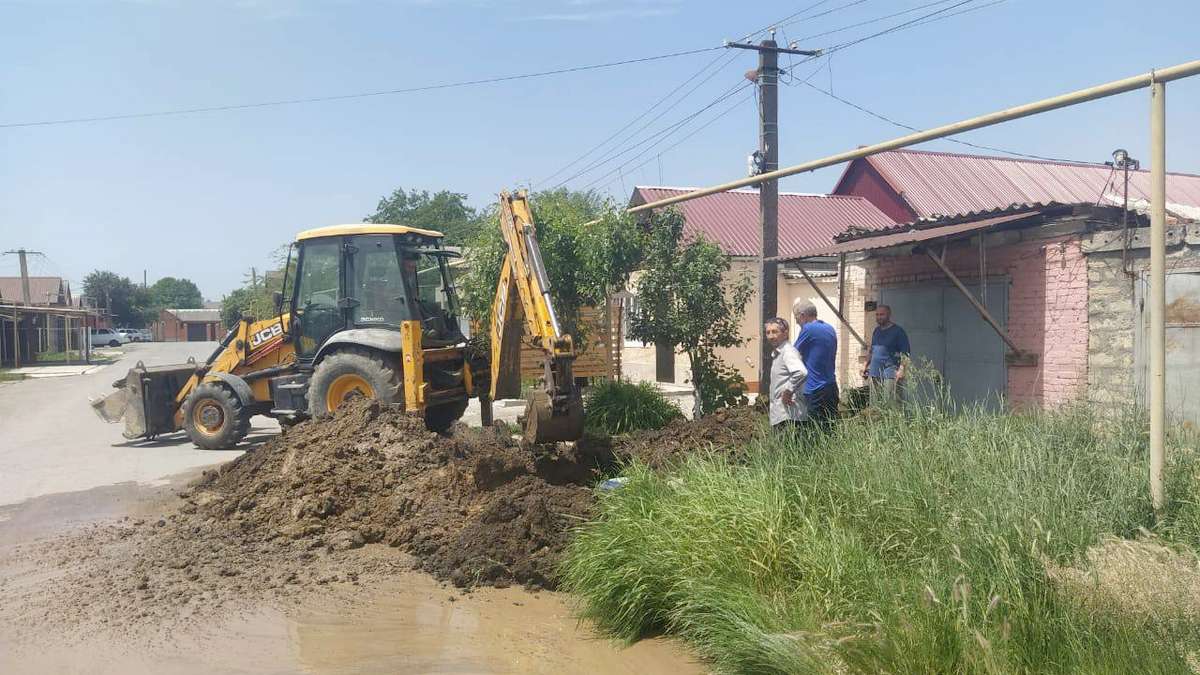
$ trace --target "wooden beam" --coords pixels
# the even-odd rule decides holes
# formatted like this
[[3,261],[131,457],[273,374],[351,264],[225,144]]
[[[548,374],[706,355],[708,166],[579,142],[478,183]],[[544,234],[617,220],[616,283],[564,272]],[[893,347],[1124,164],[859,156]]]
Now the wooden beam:
[[860,344],[865,349],[866,343],[860,335],[846,319],[838,307],[834,305],[803,268],[797,268],[805,279],[819,296]]
[[927,247],[922,247],[924,251],[975,308],[983,318],[1009,347],[1015,353],[1023,357],[1031,356],[1017,346],[1007,333],[991,315],[988,311],[974,296],[970,291],[948,267],[942,258],[936,255]]

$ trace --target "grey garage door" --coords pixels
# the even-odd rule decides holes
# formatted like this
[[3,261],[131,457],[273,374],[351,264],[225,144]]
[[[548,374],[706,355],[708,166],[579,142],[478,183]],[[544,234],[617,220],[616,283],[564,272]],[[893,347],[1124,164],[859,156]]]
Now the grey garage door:
[[[927,362],[940,373],[953,401],[965,404],[980,404],[992,409],[1000,408],[1007,384],[1004,343],[956,287],[921,283],[913,286],[883,288],[880,295],[882,302],[892,307],[894,321],[905,329],[909,336],[914,358],[918,363]],[[996,281],[988,283],[986,305],[994,318],[1003,326],[1007,321],[1007,281]]]
[[208,340],[207,329],[207,324],[199,323],[188,323],[186,324],[187,341],[204,341]]

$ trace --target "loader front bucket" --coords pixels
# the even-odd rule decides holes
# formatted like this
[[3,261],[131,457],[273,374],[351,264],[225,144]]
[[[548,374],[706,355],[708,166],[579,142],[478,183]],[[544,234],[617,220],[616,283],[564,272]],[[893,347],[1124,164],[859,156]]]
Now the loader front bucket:
[[535,389],[527,398],[524,420],[524,438],[529,442],[538,444],[560,441],[575,441],[582,437],[584,417],[582,400],[576,395],[560,403],[557,411],[548,393],[540,389]]
[[128,371],[127,377],[112,384],[118,390],[91,400],[91,406],[102,419],[110,423],[124,422],[123,436],[129,439],[150,438],[177,430],[174,420],[176,396],[196,370],[195,363],[147,368],[140,362]]

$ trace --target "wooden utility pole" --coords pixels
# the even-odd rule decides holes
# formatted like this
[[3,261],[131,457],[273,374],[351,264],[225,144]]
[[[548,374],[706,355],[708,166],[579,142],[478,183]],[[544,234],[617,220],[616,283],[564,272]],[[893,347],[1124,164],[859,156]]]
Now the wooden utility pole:
[[[759,393],[769,392],[769,378],[772,349],[766,339],[764,321],[776,315],[778,303],[778,263],[774,261],[778,254],[778,181],[771,180],[760,183],[760,237],[759,320],[760,357],[759,362]],[[754,74],[759,90],[760,141],[759,148],[761,163],[755,170],[759,173],[773,172],[779,168],[778,91],[779,68],[778,57],[780,53],[817,57],[821,51],[777,47],[772,29],[771,37],[757,45],[742,43],[726,42],[726,47],[753,50],[759,53],[759,66]]]
[[31,254],[36,255],[45,255],[37,251],[30,251],[22,248],[5,252],[6,255],[18,254],[22,289],[22,301],[24,305],[32,305],[27,260],[27,255]]

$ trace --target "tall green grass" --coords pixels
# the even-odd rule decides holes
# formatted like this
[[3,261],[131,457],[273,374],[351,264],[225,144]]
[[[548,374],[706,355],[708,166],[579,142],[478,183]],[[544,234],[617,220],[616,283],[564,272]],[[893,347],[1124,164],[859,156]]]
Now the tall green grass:
[[582,600],[582,612],[610,634],[628,641],[658,630],[683,638],[720,671],[754,673],[1187,673],[1186,653],[1200,648],[1200,632],[1194,622],[1136,619],[1091,608],[1048,581],[1046,565],[1079,565],[1086,550],[1108,534],[1131,538],[1144,529],[1193,550],[1200,545],[1196,450],[1173,440],[1165,520],[1156,521],[1147,494],[1146,438],[1141,424],[1098,419],[1084,410],[999,416],[974,410],[951,414],[934,407],[914,407],[869,421],[847,420],[826,438],[765,438],[744,465],[701,452],[665,476],[634,464],[624,490],[602,497],[599,518],[579,530],[564,563],[565,586]]

